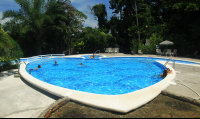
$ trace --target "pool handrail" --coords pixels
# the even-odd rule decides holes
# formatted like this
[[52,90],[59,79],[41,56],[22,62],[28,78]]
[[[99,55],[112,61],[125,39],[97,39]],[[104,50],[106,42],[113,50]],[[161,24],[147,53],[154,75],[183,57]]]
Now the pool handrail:
[[175,70],[175,60],[173,59],[172,58],[173,62],[173,67]]
[[100,54],[100,50],[98,50],[93,54],[96,54],[97,51],[99,51]]
[[[30,70],[26,63],[24,61],[20,61],[25,64],[29,72],[30,75]],[[19,71],[19,66],[18,68],[18,73]]]
[[170,57],[165,63],[163,66],[164,66],[163,68],[164,70],[166,66],[171,59]]
[[[47,58],[52,58],[61,57],[62,58],[66,55],[64,54],[48,54],[46,55],[40,55],[26,58],[22,58],[24,59],[28,59],[27,60],[26,62],[30,62],[39,60],[49,57]],[[20,57],[20,59],[21,59],[21,58]]]

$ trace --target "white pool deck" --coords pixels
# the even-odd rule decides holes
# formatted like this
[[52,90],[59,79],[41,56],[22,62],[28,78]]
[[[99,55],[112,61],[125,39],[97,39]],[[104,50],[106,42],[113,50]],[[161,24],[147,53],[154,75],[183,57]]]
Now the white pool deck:
[[[25,66],[23,63],[20,68],[20,73],[23,78],[28,82],[48,92],[58,96],[63,97],[67,96],[71,99],[88,105],[98,107],[104,109],[125,113],[132,110],[137,108],[145,104],[153,99],[158,95],[159,95],[162,90],[168,90],[168,89],[174,91],[173,87],[170,89],[170,82],[176,77],[176,73],[174,69],[169,65],[166,66],[171,69],[172,69],[173,74],[168,75],[166,78],[156,84],[138,91],[132,92],[127,94],[117,95],[105,95],[95,94],[78,91],[68,89],[52,85],[41,81],[35,78],[28,74],[25,70]],[[112,54],[102,53],[99,55],[105,55],[109,57],[113,56],[134,57],[148,57],[149,55],[130,55]],[[1,114],[1,107],[0,110],[0,117],[27,117],[27,115],[25,116],[19,114],[18,116],[11,114],[11,116],[7,116],[10,114]],[[187,59],[179,58],[175,57],[175,59],[185,60],[190,61],[194,61],[198,62],[200,60],[193,60],[189,58]],[[166,62],[160,61],[159,62],[159,63],[163,64]],[[39,111],[37,111],[38,113],[42,111],[46,106]],[[55,100],[50,100],[49,102],[50,104]],[[69,56],[71,57],[75,57],[79,55],[73,55],[75,56]],[[168,58],[170,57],[158,57],[160,58]],[[151,55],[153,57],[157,57],[159,56],[154,55],[154,56]],[[191,93],[186,88],[187,92]],[[200,82],[198,82],[198,87],[200,83]],[[174,92],[179,91],[174,87],[177,90]],[[0,94],[2,90],[0,90]]]

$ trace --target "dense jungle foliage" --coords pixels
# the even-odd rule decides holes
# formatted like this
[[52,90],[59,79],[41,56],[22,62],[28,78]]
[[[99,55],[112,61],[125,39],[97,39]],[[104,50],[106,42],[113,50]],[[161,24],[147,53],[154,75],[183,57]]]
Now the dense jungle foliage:
[[[19,58],[23,57],[23,53],[18,43],[12,39],[9,35],[7,35],[5,31],[1,28],[0,30],[0,71],[5,70],[12,68],[16,68],[19,66],[17,65],[14,66],[10,64],[12,64],[12,61],[16,61],[14,62],[17,63]],[[0,26],[1,27],[1,23]]]
[[[20,47],[25,57],[44,54],[63,53],[69,54],[90,53],[100,50],[100,52],[104,52],[104,48],[109,47],[119,47],[121,53],[131,53],[131,51],[137,52],[140,48],[144,53],[155,54],[156,45],[157,45],[164,40],[169,40],[175,43],[173,46],[168,46],[168,48],[177,49],[178,55],[185,56],[185,55],[194,53],[195,50],[199,51],[200,45],[200,13],[199,9],[200,5],[200,0],[120,0],[110,0],[110,9],[114,10],[113,15],[108,19],[107,13],[105,5],[100,3],[90,7],[91,13],[94,15],[98,22],[98,28],[87,27],[83,28],[83,22],[88,18],[83,12],[79,11],[71,4],[70,0],[15,0],[22,8],[18,11],[7,10],[3,14],[3,19],[10,17],[12,17],[11,21],[4,24],[2,27],[9,37],[14,40],[13,45],[0,45],[0,49],[11,49],[15,44],[15,47]],[[149,46],[145,45],[147,39],[151,41]],[[3,42],[1,37],[0,43]]]

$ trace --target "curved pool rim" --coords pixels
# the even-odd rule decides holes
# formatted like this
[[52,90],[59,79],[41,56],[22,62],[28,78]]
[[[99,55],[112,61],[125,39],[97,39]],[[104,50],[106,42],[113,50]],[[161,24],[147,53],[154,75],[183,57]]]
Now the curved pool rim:
[[[79,91],[69,89],[60,87],[50,84],[44,82],[31,76],[25,69],[26,67],[24,63],[23,62],[20,66],[19,72],[22,77],[23,78],[28,82],[39,88],[40,88],[52,94],[56,95],[60,97],[65,97],[67,96],[72,100],[88,105],[108,110],[115,111],[123,113],[126,113],[143,105],[147,103],[153,99],[161,93],[161,91],[166,89],[170,84],[170,83],[176,76],[175,70],[169,65],[167,63],[166,67],[171,69],[173,73],[174,74],[170,74],[165,78],[161,81],[151,86],[142,89],[137,91],[131,92],[126,94],[114,95],[106,95],[96,94]],[[65,58],[79,58],[84,55],[83,53],[82,55],[65,56]],[[165,61],[155,61],[161,64],[165,64]],[[115,58],[113,57],[107,57],[103,55],[100,55],[104,57],[99,57],[102,58]],[[127,56],[123,56],[121,57],[125,57]],[[130,57],[132,56],[128,56],[126,57]],[[87,54],[85,54],[85,55],[89,55]]]

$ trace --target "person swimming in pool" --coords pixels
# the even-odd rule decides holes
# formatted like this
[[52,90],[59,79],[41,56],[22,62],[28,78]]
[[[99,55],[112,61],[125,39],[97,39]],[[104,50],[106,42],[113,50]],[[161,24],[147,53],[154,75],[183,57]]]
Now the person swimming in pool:
[[168,67],[167,70],[166,68],[162,74],[160,74],[160,78],[162,76],[164,79],[168,74],[172,74],[172,69],[171,71]]
[[37,69],[41,68],[41,65],[37,65],[39,66],[36,68],[34,69]]
[[82,65],[87,66],[87,65],[81,63],[78,65]]
[[94,59],[95,58],[95,54],[93,52],[93,56],[89,56],[90,59]]
[[[37,68],[33,68],[36,69],[37,69],[41,68],[41,64],[40,66],[39,64]],[[32,69],[31,69],[29,70],[34,70]]]
[[54,66],[57,65],[58,65],[57,62],[56,60]]
[[170,74],[172,74],[172,70],[171,70],[168,68],[167,67],[167,72]]

